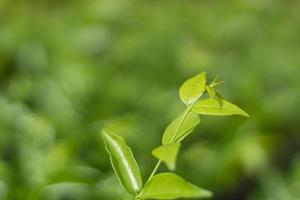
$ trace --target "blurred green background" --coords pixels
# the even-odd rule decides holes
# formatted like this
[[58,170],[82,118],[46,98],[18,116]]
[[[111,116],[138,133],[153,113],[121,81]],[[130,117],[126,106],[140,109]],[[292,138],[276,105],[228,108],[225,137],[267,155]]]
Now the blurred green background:
[[223,118],[213,117],[203,117],[202,122],[195,132],[184,143],[178,162],[177,172],[188,180],[214,192],[214,200],[300,200],[300,194],[300,91],[300,0],[231,0],[227,1],[207,0],[105,0],[80,1],[76,0],[0,0],[0,200],[7,200],[123,200],[128,199],[113,172],[99,134],[100,129],[108,126],[124,137],[131,147],[140,166],[144,179],[148,177],[156,161],[150,154],[151,150],[159,145],[164,128],[184,108],[178,97],[178,88],[183,81],[199,72],[206,71],[211,81],[218,73],[226,83],[218,88],[223,96],[251,114],[249,120],[236,116]]

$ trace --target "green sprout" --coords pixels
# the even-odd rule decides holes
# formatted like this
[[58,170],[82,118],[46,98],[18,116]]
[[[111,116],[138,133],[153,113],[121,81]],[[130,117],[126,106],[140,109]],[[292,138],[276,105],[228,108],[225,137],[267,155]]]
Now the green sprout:
[[[162,137],[162,145],[156,148],[152,151],[152,155],[158,159],[157,163],[145,184],[143,185],[141,176],[138,165],[131,150],[125,142],[123,138],[113,133],[106,129],[102,130],[102,134],[107,152],[109,153],[112,166],[120,181],[128,193],[132,194],[136,200],[157,199],[197,198],[208,198],[212,197],[212,192],[192,184],[188,182],[179,176],[172,172],[168,172],[156,174],[162,163],[166,164],[170,171],[176,170],[176,159],[182,142],[196,127],[200,122],[200,115],[214,115],[218,116],[241,115],[249,118],[248,114],[237,106],[227,101],[216,91],[215,86],[223,83],[223,81],[217,81],[218,76],[208,85],[206,81],[206,73],[203,72],[185,81],[180,88],[179,95],[182,102],[186,105],[186,109],[167,126]],[[208,98],[201,98],[206,91],[208,94]]]

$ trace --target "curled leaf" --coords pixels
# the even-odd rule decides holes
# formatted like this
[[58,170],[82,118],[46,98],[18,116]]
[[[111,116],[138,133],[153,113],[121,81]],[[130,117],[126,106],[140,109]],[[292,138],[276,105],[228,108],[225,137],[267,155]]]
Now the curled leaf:
[[128,147],[123,138],[117,135],[107,132],[109,131],[103,130],[102,133],[103,138],[105,142],[105,147],[110,156],[111,163],[115,172],[117,175],[119,179],[127,191],[132,194],[136,194],[141,190],[142,186],[142,181],[139,168],[130,148]]
[[214,87],[208,86],[206,86],[206,89],[209,95],[209,97],[218,101],[220,109],[222,108],[223,104],[223,97],[216,91]]

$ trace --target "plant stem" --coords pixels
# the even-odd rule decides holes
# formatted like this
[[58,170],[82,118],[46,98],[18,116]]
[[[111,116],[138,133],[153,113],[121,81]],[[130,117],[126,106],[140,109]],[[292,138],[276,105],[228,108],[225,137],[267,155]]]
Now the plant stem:
[[151,174],[150,177],[149,177],[147,182],[153,177],[159,168],[162,162],[162,160],[159,160],[156,165]]
[[[172,138],[170,143],[173,143],[183,123],[187,116],[191,111],[192,106],[193,106],[196,101],[195,102],[188,106],[185,111],[183,117],[182,117],[180,122]],[[162,162],[162,160],[159,160],[156,165],[148,179],[146,183],[146,185],[149,181],[155,174],[159,168]]]

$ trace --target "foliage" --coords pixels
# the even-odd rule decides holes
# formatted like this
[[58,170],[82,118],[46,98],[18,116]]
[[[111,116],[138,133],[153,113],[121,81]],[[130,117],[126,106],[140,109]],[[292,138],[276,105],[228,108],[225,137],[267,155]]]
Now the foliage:
[[106,149],[110,156],[112,165],[121,182],[128,192],[135,195],[135,199],[165,199],[188,198],[204,198],[211,197],[211,192],[189,183],[174,173],[163,173],[155,175],[161,163],[164,162],[170,170],[174,170],[177,156],[181,141],[192,132],[200,121],[198,116],[196,113],[204,115],[219,115],[223,116],[230,115],[238,115],[249,116],[247,113],[238,107],[222,99],[221,100],[219,95],[217,101],[212,95],[207,99],[199,99],[205,91],[205,89],[209,87],[211,92],[217,84],[216,85],[214,80],[208,87],[206,84],[206,73],[201,73],[184,82],[180,88],[179,93],[182,102],[186,104],[186,110],[167,127],[164,133],[161,146],[153,150],[152,153],[159,160],[143,189],[142,186],[141,175],[131,151],[124,141],[121,137],[113,134],[109,134],[106,130],[102,131],[103,138],[106,144]]
[[[239,116],[221,117],[208,116],[201,118],[201,126],[193,128],[193,134],[188,135],[181,144],[176,173],[193,184],[212,190],[215,200],[237,199],[242,200],[296,200],[300,199],[300,139],[299,135],[300,123],[299,107],[300,103],[300,59],[299,55],[300,15],[300,1],[275,1],[245,0],[213,1],[206,0],[186,1],[101,0],[82,1],[77,0],[0,0],[0,199],[7,200],[122,200],[129,200],[130,196],[119,183],[107,157],[103,142],[99,142],[99,130],[105,127],[125,138],[139,164],[143,181],[147,179],[156,161],[150,156],[145,156],[161,143],[161,137],[166,125],[184,110],[184,105],[178,101],[177,92],[181,81],[200,71],[206,71],[209,81],[215,78],[210,76],[219,73],[226,85],[215,86],[225,99],[235,103],[251,113],[251,118],[247,119]],[[219,94],[207,87],[206,91],[218,100]],[[166,165],[161,165],[161,171],[167,171]]]

